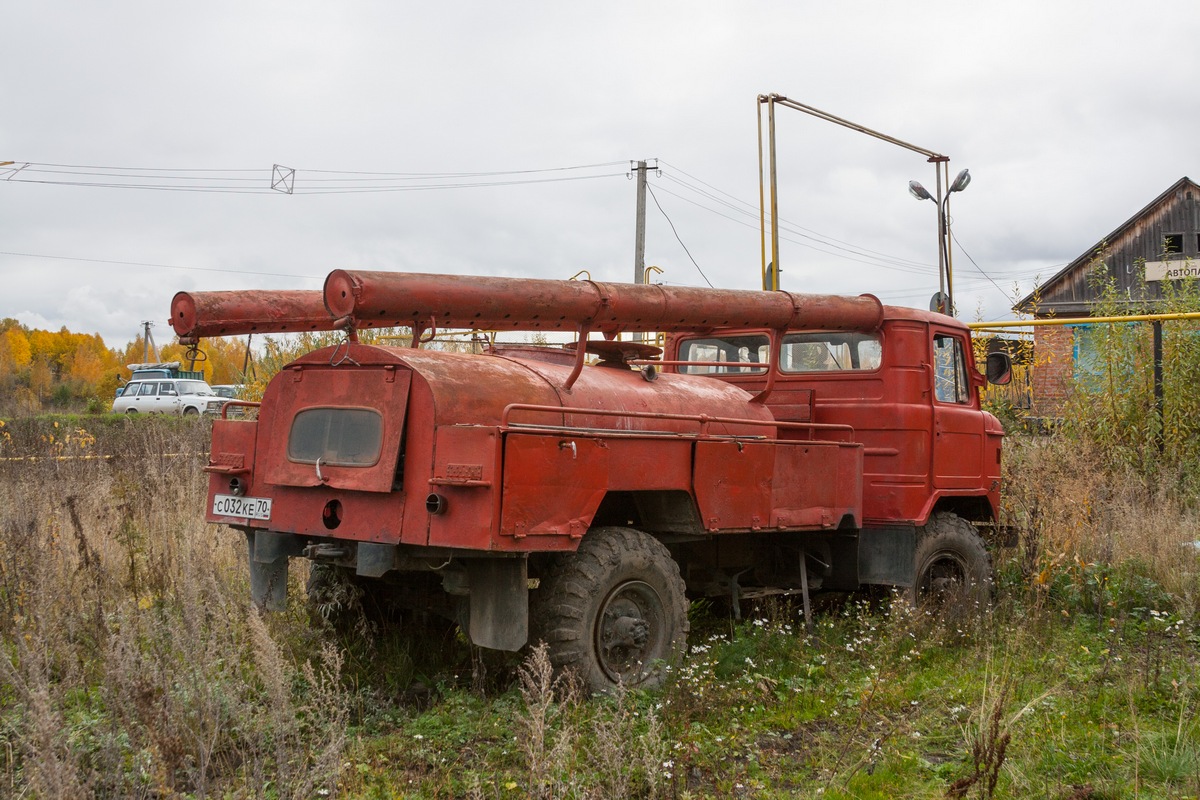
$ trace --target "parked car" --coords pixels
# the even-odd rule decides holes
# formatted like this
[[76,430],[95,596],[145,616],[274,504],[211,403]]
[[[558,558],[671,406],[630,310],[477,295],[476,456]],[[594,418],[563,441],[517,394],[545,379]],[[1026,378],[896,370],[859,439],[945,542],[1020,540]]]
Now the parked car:
[[240,399],[245,386],[241,384],[230,384],[228,385],[213,385],[212,389],[217,396],[229,399]]
[[191,415],[219,413],[221,408],[228,400],[217,396],[211,387],[204,381],[191,379],[160,379],[154,380],[136,380],[128,382],[121,395],[114,400],[112,411],[118,413],[155,413]]
[[115,389],[115,397],[121,397],[130,382],[142,380],[167,379],[187,379],[204,380],[204,373],[200,371],[188,371],[182,370],[180,361],[159,363],[138,363],[128,364],[127,368],[131,370],[131,377],[127,383]]

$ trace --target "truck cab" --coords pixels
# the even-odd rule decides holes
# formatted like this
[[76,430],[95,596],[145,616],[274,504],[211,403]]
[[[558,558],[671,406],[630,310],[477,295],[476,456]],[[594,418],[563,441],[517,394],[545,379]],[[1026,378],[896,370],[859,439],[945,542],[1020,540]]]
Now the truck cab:
[[[1002,431],[999,421],[980,407],[980,390],[988,379],[976,369],[969,328],[945,315],[887,306],[884,322],[876,331],[796,331],[740,330],[670,336],[665,357],[683,373],[705,375],[739,386],[759,396],[777,420],[849,425],[864,448],[863,525],[924,525],[934,511],[952,512],[979,525],[992,526],[998,517]],[[769,357],[776,347],[778,358]]]

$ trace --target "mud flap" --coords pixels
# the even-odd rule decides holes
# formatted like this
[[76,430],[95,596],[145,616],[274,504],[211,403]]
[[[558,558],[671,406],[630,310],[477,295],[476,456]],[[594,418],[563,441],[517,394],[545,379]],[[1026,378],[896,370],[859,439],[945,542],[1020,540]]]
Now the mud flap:
[[247,530],[247,536],[251,590],[251,597],[255,605],[261,609],[272,611],[283,611],[286,607],[288,566],[289,556],[302,554],[301,542],[295,536],[262,530]]
[[526,644],[528,637],[528,575],[526,559],[465,559],[470,589],[468,633],[471,641],[478,646],[505,651],[517,651]]
[[916,529],[911,526],[890,526],[892,527],[863,528],[859,534],[858,565],[858,577],[861,584],[878,584],[902,587],[911,587],[914,581],[914,560],[916,545]]

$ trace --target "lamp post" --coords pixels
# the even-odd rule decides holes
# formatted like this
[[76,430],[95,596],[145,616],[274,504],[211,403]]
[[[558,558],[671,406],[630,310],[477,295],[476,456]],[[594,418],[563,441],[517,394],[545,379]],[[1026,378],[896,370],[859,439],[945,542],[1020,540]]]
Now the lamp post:
[[937,176],[937,196],[932,195],[919,182],[914,180],[909,182],[909,193],[918,200],[929,200],[934,201],[938,215],[939,296],[931,309],[953,315],[952,252],[950,240],[950,226],[948,210],[950,197],[953,193],[962,191],[970,184],[971,177],[968,169],[963,169],[949,186],[943,199],[942,192],[942,171],[940,164]]

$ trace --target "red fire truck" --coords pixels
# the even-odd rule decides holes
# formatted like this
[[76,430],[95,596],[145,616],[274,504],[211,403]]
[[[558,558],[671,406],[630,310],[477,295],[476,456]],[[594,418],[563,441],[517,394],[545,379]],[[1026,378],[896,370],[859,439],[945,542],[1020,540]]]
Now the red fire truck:
[[[337,270],[328,275],[323,293],[179,293],[172,304],[172,322],[184,342],[216,334],[342,328],[346,342],[309,353],[285,367],[268,385],[255,418],[221,418],[214,423],[207,518],[246,533],[254,601],[276,610],[286,603],[288,560],[303,557],[395,602],[457,618],[473,644],[509,652],[545,640],[556,667],[577,670],[591,689],[654,684],[686,647],[688,597],[723,596],[733,601],[770,593],[885,585],[905,588],[914,598],[953,592],[986,601],[992,580],[985,535],[997,528],[1003,428],[979,403],[982,386],[1008,378],[1007,356],[988,355],[985,375],[977,371],[968,327],[945,315],[882,305],[874,296],[846,297],[573,281],[469,277]],[[445,329],[571,333],[573,347],[492,346],[484,354],[445,352],[419,345]],[[414,347],[358,343],[356,330],[396,326],[412,328]],[[666,335],[663,349],[627,337],[651,330]]]

